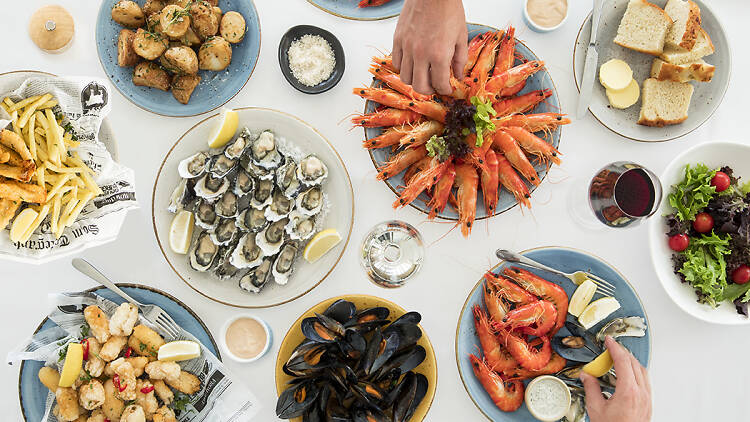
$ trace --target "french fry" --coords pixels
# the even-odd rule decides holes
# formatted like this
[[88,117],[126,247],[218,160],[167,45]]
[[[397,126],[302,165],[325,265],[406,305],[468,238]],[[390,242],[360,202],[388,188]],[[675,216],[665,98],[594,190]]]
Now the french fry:
[[57,100],[51,99],[53,100],[49,100],[43,104],[38,107],[38,109],[42,110],[43,109],[51,108],[55,107],[58,103]]
[[36,145],[35,125],[36,121],[36,114],[33,114],[29,121],[28,144],[29,150],[33,160],[37,160]]
[[50,229],[52,233],[57,234],[59,230],[58,228],[59,224],[59,220],[60,212],[62,205],[61,199],[63,195],[59,194],[55,196],[53,201],[52,212],[50,224]]
[[52,188],[48,191],[46,200],[49,201],[56,195],[57,195],[60,190],[70,179],[72,175],[68,173],[63,176],[56,181]]
[[19,125],[22,129],[26,125],[31,114],[33,114],[39,106],[43,104],[47,101],[52,98],[52,95],[48,93],[39,98],[24,109],[24,111],[19,118]]
[[32,96],[22,100],[17,103],[13,103],[11,99],[7,96],[3,101],[8,104],[9,108],[8,113],[12,112],[12,111],[20,109],[36,101],[41,98],[40,94],[35,96]]

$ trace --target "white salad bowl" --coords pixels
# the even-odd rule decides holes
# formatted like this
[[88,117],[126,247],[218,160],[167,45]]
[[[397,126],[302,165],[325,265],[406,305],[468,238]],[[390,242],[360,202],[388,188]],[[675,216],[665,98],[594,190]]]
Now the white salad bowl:
[[672,212],[668,199],[672,186],[680,182],[684,177],[684,169],[687,164],[703,163],[711,168],[727,166],[733,169],[735,176],[741,177],[741,181],[750,180],[750,146],[745,144],[723,141],[701,143],[685,151],[670,162],[661,176],[661,181],[665,192],[657,215],[649,220],[649,241],[653,266],[659,280],[670,298],[687,313],[706,322],[725,325],[743,325],[750,324],[750,319],[737,313],[735,306],[730,302],[723,302],[716,309],[706,304],[698,303],[696,294],[690,285],[682,282],[674,272],[671,257],[674,252],[668,247],[667,228],[666,220],[663,216]]

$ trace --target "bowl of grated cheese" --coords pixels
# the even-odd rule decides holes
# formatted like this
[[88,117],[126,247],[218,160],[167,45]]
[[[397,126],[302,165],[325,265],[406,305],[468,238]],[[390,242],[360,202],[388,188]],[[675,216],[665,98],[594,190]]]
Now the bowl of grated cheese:
[[304,93],[311,94],[317,94],[330,90],[339,82],[343,75],[345,67],[345,60],[343,48],[337,38],[329,32],[321,28],[309,25],[299,25],[291,28],[283,35],[279,44],[278,54],[280,67],[283,75],[294,88]]

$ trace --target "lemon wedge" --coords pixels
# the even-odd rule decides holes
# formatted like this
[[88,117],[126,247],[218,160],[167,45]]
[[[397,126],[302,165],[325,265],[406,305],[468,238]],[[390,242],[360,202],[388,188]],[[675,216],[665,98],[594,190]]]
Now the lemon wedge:
[[181,340],[179,341],[172,341],[161,346],[158,350],[158,361],[181,361],[193,359],[201,356],[200,345],[193,341]]
[[586,307],[591,301],[596,291],[597,286],[592,280],[588,279],[579,285],[571,297],[569,304],[568,313],[576,317],[580,315]]
[[218,122],[210,133],[208,139],[208,146],[211,148],[218,148],[222,147],[228,143],[234,135],[238,127],[239,119],[237,111],[226,109],[222,109]]
[[590,375],[598,378],[604,375],[613,367],[614,363],[608,350],[606,350],[592,361],[588,363],[582,367],[582,371],[583,371]]
[[176,215],[172,221],[169,234],[169,241],[170,247],[175,253],[182,254],[187,254],[190,246],[190,242],[192,237],[194,224],[194,214],[188,210],[183,210]]
[[10,234],[10,240],[13,242],[19,242],[24,238],[28,230],[36,219],[38,215],[38,212],[30,208],[26,208],[18,214],[11,225]]
[[303,255],[304,259],[310,263],[313,263],[338,244],[342,239],[341,235],[333,227],[322,231],[314,236],[304,249]]
[[67,347],[67,351],[65,360],[58,384],[61,387],[71,387],[79,376],[81,370],[83,365],[83,348],[81,344],[77,343],[69,343]]
[[618,309],[620,308],[619,302],[613,297],[604,297],[589,304],[581,313],[578,317],[578,321],[585,329],[589,329],[603,320]]

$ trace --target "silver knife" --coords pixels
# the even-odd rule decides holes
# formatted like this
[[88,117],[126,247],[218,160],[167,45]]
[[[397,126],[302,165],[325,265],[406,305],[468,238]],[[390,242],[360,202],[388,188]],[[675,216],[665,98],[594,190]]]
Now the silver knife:
[[590,41],[587,48],[578,102],[577,113],[577,118],[583,118],[589,107],[596,75],[598,62],[598,53],[596,49],[596,40],[602,7],[606,0],[594,0],[593,3],[591,32]]

